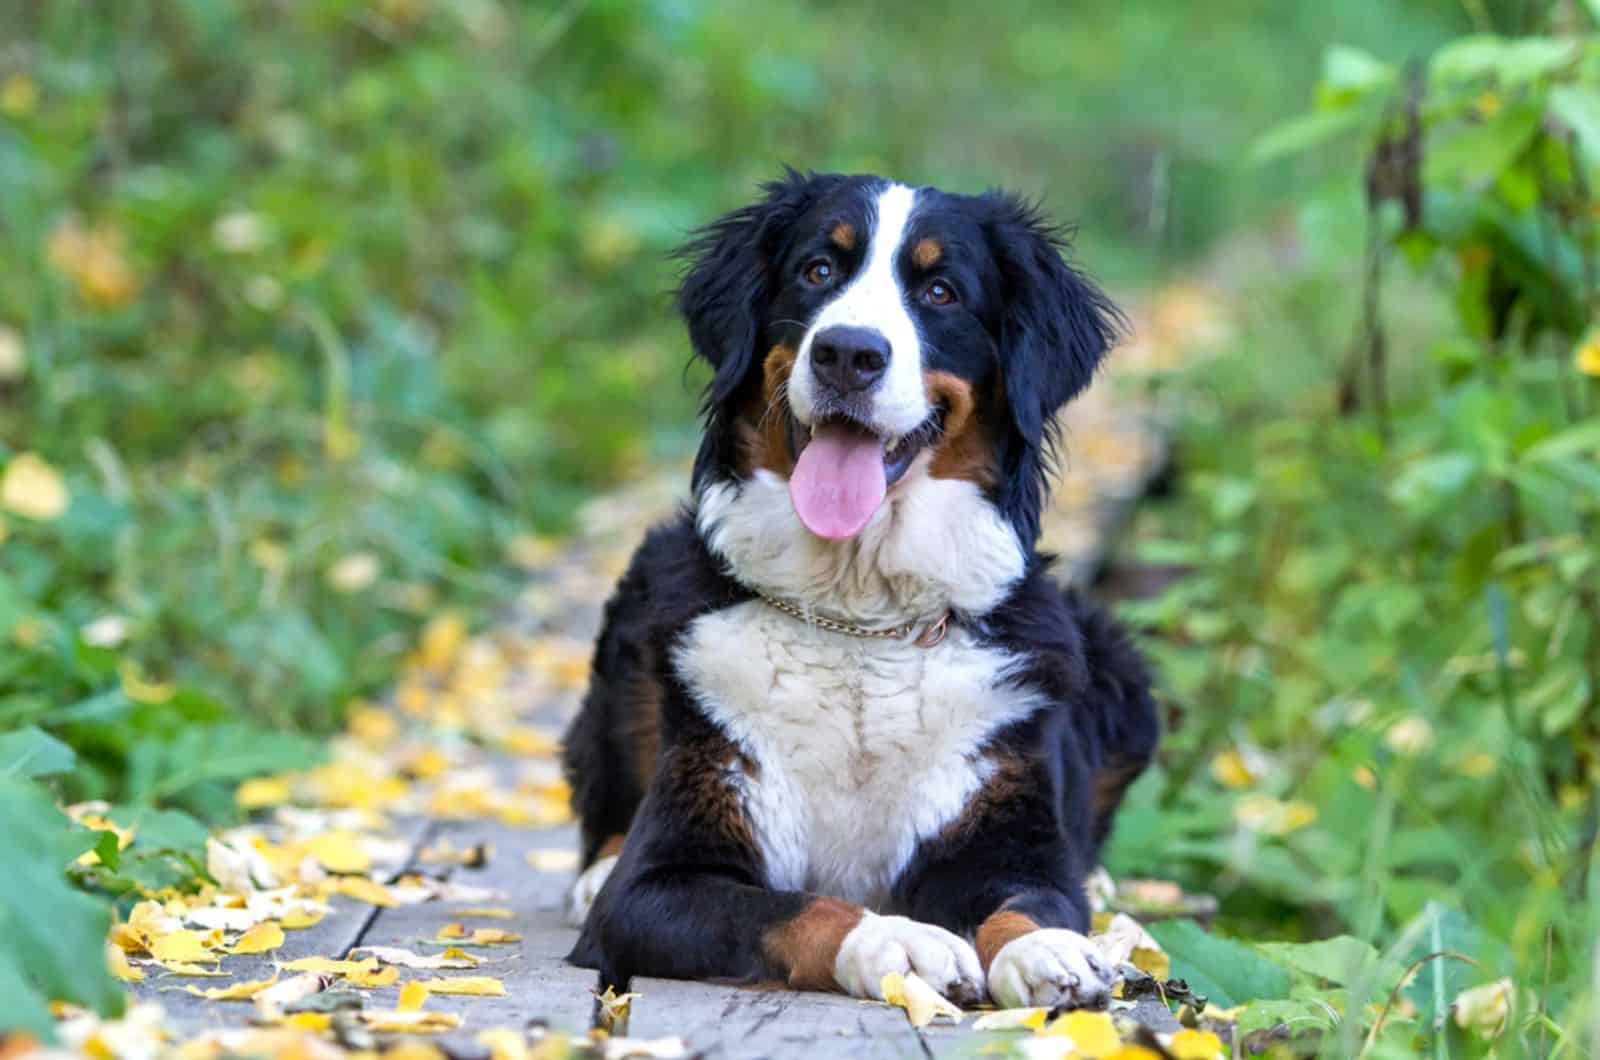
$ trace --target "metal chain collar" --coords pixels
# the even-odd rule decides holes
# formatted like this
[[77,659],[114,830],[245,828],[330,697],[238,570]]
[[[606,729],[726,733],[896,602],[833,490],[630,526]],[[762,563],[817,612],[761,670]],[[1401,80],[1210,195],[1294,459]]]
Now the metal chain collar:
[[[757,593],[758,597],[769,606],[785,614],[828,631],[864,639],[893,640],[904,640],[918,629],[919,623],[909,623],[902,626],[884,629],[859,626],[842,622],[807,612],[794,605],[763,593]],[[947,633],[951,614],[947,609],[940,617],[925,627],[914,642],[918,647],[931,648],[942,642]]]

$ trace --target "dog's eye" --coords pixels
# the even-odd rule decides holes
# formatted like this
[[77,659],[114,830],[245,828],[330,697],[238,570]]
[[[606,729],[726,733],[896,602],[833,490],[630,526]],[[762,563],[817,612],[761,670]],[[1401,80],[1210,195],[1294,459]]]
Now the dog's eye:
[[930,304],[936,306],[945,306],[955,303],[957,299],[954,289],[948,284],[943,281],[936,280],[927,285],[924,294],[925,300]]
[[807,264],[803,271],[803,276],[806,282],[813,286],[822,286],[826,284],[832,279],[834,272],[832,264],[825,259],[817,259]]

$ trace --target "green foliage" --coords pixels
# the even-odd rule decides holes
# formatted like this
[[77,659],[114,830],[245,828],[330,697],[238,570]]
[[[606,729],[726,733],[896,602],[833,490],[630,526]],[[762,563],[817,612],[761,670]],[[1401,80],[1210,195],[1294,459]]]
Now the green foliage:
[[72,828],[43,788],[8,776],[0,778],[0,848],[0,939],[0,1028],[24,1028],[48,1040],[54,1033],[47,1002],[64,999],[110,1013],[121,1011],[124,997],[103,962],[111,916],[105,904],[75,889],[68,881],[66,865],[94,846],[95,833]]
[[[1158,637],[1161,670],[1186,722],[1169,736],[1166,770],[1137,790],[1131,828],[1169,827],[1159,849],[1224,895],[1224,919],[1237,933],[1350,934],[1308,947],[1261,946],[1297,976],[1289,999],[1249,1010],[1247,1031],[1282,1021],[1334,1035],[1346,1056],[1359,1051],[1368,1027],[1407,966],[1421,962],[1402,997],[1420,1016],[1392,1015],[1376,1048],[1401,1056],[1423,1046],[1480,1051],[1457,1030],[1437,1031],[1433,1022],[1463,988],[1509,975],[1520,993],[1509,1050],[1547,1049],[1569,1026],[1564,1055],[1580,1055],[1575,1028],[1592,1005],[1596,906],[1584,902],[1600,802],[1600,347],[1595,347],[1599,164],[1591,121],[1600,91],[1600,37],[1568,27],[1557,35],[1511,38],[1481,34],[1452,42],[1409,71],[1346,47],[1329,50],[1314,112],[1259,139],[1253,160],[1272,161],[1343,137],[1336,179],[1299,209],[1300,269],[1254,283],[1240,347],[1200,364],[1175,385],[1188,491],[1173,510],[1147,518],[1139,554],[1188,571],[1170,590],[1128,611]],[[1145,838],[1132,835],[1116,856],[1148,857]],[[1367,232],[1364,263],[1352,233]],[[1347,160],[1369,154],[1364,173]]]

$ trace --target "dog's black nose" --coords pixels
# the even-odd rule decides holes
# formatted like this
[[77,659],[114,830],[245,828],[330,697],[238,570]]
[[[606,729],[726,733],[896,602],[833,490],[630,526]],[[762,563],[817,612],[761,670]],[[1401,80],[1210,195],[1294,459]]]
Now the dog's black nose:
[[877,330],[862,327],[838,325],[827,328],[814,337],[811,354],[815,373],[820,383],[842,396],[866,390],[878,382],[885,373],[890,355],[889,341]]

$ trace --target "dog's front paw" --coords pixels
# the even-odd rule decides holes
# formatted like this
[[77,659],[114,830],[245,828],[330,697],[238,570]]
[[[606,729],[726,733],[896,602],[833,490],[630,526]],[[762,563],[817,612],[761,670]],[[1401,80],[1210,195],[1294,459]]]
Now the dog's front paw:
[[568,922],[575,927],[583,926],[590,910],[603,885],[618,861],[618,855],[599,858],[578,876],[567,896],[566,915]]
[[1079,933],[1063,929],[1040,929],[1019,936],[1004,946],[994,958],[988,973],[989,990],[996,1003],[1005,1008],[1037,1007],[1103,1007],[1109,1000],[1115,974],[1094,943]]
[[856,997],[883,1000],[881,981],[886,974],[913,972],[951,1001],[961,1005],[981,1002],[984,992],[982,967],[973,948],[958,936],[942,928],[900,916],[880,916],[869,912],[842,940],[835,962],[835,979],[843,990]]

